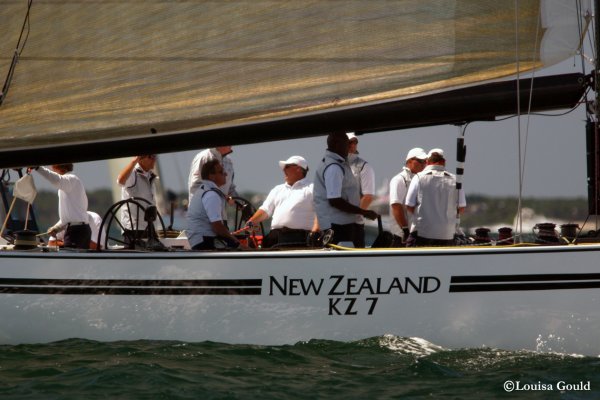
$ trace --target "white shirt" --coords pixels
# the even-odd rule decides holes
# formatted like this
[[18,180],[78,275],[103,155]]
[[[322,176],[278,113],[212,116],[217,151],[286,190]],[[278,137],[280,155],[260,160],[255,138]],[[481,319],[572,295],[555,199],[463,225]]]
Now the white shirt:
[[[121,199],[123,200],[135,197],[142,198],[150,202],[151,205],[156,205],[154,193],[153,182],[157,178],[152,171],[144,171],[140,165],[136,165],[126,180],[121,186]],[[123,226],[127,229],[135,229],[142,230],[146,228],[147,223],[144,219],[144,213],[139,209],[139,222],[137,219],[138,213],[137,206],[131,207],[131,217],[126,206],[121,208],[121,221]],[[145,208],[149,205],[144,202],[139,203]]]
[[58,189],[59,225],[64,228],[69,223],[84,222],[88,222],[87,208],[88,206],[88,199],[83,184],[77,176],[70,172],[61,175],[44,167],[40,167],[37,172],[51,183],[55,187]]
[[224,196],[217,186],[211,181],[203,181],[198,187],[197,195],[193,197],[192,201],[189,205],[187,216],[187,236],[191,247],[198,245],[204,241],[204,236],[214,237],[216,235],[212,228],[211,222],[222,221],[222,211],[225,201]]
[[188,178],[189,202],[190,205],[192,198],[199,186],[202,182],[201,173],[202,166],[211,160],[215,159],[222,163],[222,156],[217,150],[213,148],[214,149],[206,149],[196,154],[196,155],[192,161]]
[[88,211],[88,219],[91,230],[91,240],[99,245],[103,246],[105,242],[106,235],[106,231],[105,227],[103,228],[99,244],[97,241],[98,239],[98,235],[102,221],[102,218],[98,214],[94,212]]
[[353,174],[357,179],[359,183],[361,197],[365,195],[375,195],[375,175],[374,170],[370,164],[366,161],[358,156],[358,153],[355,154],[348,154],[348,161],[352,170]]
[[286,227],[292,229],[297,229],[312,230],[315,214],[313,203],[313,185],[305,178],[296,182],[291,186],[286,183],[280,184],[272,189],[264,202],[260,207],[272,220],[271,227],[274,229]]
[[454,175],[446,171],[442,165],[429,165],[413,178],[409,187],[406,199],[406,206],[416,207],[410,231],[417,231],[419,236],[431,239],[450,240],[456,231],[456,221],[457,207],[466,207],[465,193],[461,188],[458,194],[458,203],[457,200],[456,179]]
[[[414,175],[408,167],[403,167],[403,170],[391,179],[389,186],[389,205],[399,204],[405,207],[406,197],[410,183]],[[398,236],[402,236],[403,234],[402,229],[394,218],[391,224],[391,232]],[[411,213],[405,214],[406,215],[409,228],[411,226],[413,217]],[[390,215],[394,215],[393,214],[390,209]]]
[[188,177],[189,203],[191,203],[192,198],[198,187],[202,182],[201,173],[202,168],[208,161],[216,159],[222,164],[224,172],[227,174],[225,184],[219,188],[221,191],[228,196],[236,196],[237,194],[235,184],[233,183],[234,173],[233,163],[229,156],[223,157],[215,147],[210,149],[206,149],[198,153],[193,160],[190,168],[190,172]]

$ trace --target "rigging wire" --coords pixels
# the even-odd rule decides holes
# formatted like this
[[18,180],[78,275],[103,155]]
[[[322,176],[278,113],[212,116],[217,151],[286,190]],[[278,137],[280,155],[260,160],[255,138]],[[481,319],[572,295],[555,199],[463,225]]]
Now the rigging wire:
[[[522,234],[522,195],[524,187],[524,182],[526,167],[529,131],[531,119],[531,113],[533,94],[533,88],[536,69],[533,69],[531,77],[531,81],[529,89],[528,105],[523,149],[522,162],[521,161],[521,154],[520,157],[520,168],[519,172],[520,176],[519,181],[519,195],[518,208],[520,228],[519,232]],[[538,12],[538,16],[536,19],[535,37],[532,58],[535,61],[537,57],[540,28],[541,15]],[[520,118],[519,121],[519,144],[521,144],[520,125]],[[520,89],[518,85],[517,98],[520,99]],[[520,117],[520,104],[518,104],[518,114]],[[519,64],[518,52],[517,54],[517,67]],[[517,49],[518,47],[518,32],[517,34]],[[518,21],[517,23],[517,30],[518,28]],[[541,9],[539,11],[541,14]]]
[[[27,42],[30,32],[30,13],[33,1],[34,0],[29,0],[26,13],[21,30],[13,56],[4,84],[0,93],[0,104],[1,106],[8,93],[16,67]],[[25,37],[23,38],[24,33],[25,33]]]

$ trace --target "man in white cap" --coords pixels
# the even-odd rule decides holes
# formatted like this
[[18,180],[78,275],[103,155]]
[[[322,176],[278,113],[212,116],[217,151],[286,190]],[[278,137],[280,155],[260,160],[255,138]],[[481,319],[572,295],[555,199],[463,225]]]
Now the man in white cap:
[[466,201],[463,189],[456,191],[456,177],[452,174],[445,170],[445,161],[443,149],[436,148],[431,150],[428,155],[426,168],[415,176],[412,180],[408,190],[406,201],[407,210],[413,214],[413,222],[411,226],[411,231],[407,246],[445,246],[454,244],[454,236],[456,229],[457,214],[464,212]]
[[301,246],[306,244],[308,235],[319,230],[313,204],[313,185],[305,178],[309,169],[307,161],[303,157],[295,155],[284,161],[279,161],[279,166],[284,171],[285,183],[278,185],[272,189],[264,202],[248,221],[246,225],[250,227],[271,217],[272,221],[270,233],[264,237],[262,244],[262,248],[269,248],[278,245],[286,245]]
[[427,155],[422,148],[413,148],[408,152],[403,170],[391,179],[389,186],[389,194],[390,213],[394,219],[391,224],[391,231],[394,235],[394,240],[393,247],[399,247],[408,239],[412,218],[412,214],[407,214],[406,207],[406,195],[411,181],[414,175],[422,171],[425,166]]
[[331,243],[337,244],[342,241],[352,241],[355,247],[364,247],[364,225],[361,226],[362,216],[372,220],[377,218],[378,214],[371,210],[361,208],[358,184],[347,161],[349,142],[347,135],[343,132],[334,132],[327,136],[327,150],[323,159],[315,174],[314,189],[314,204],[320,228],[324,230],[332,229],[334,233]]

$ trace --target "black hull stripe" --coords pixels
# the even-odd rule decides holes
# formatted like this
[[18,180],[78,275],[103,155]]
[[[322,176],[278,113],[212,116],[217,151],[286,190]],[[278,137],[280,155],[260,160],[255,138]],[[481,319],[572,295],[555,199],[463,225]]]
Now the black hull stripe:
[[147,287],[142,288],[114,287],[29,287],[10,286],[12,287],[0,287],[0,294],[38,294],[67,295],[261,295],[261,288],[169,288]]
[[494,284],[481,284],[459,285],[451,285],[448,291],[452,293],[465,292],[481,292],[504,291],[526,291],[549,290],[576,289],[585,289],[600,288],[600,281],[588,281],[584,282],[577,282],[535,283]]
[[513,275],[501,275],[457,276],[451,276],[451,283],[489,283],[512,282],[525,282],[558,281],[572,281],[595,280],[600,280],[600,273],[583,273],[579,274],[535,274]]
[[56,286],[135,286],[171,287],[176,286],[213,287],[249,287],[247,286],[262,287],[262,279],[252,279],[240,280],[236,279],[228,280],[138,280],[116,279],[101,280],[95,279],[38,279],[16,278],[0,278],[0,286],[11,286],[15,285],[28,286],[34,285],[41,286],[51,285]]

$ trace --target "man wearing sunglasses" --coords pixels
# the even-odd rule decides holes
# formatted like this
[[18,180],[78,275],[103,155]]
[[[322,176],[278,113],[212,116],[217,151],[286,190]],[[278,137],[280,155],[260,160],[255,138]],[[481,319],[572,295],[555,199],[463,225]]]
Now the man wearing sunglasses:
[[425,167],[427,155],[422,148],[413,148],[408,152],[403,170],[391,179],[389,186],[389,194],[390,213],[393,217],[390,229],[394,236],[393,247],[400,247],[408,238],[410,231],[410,227],[412,220],[412,214],[408,214],[406,208],[406,195],[411,181],[414,175],[422,171]]

